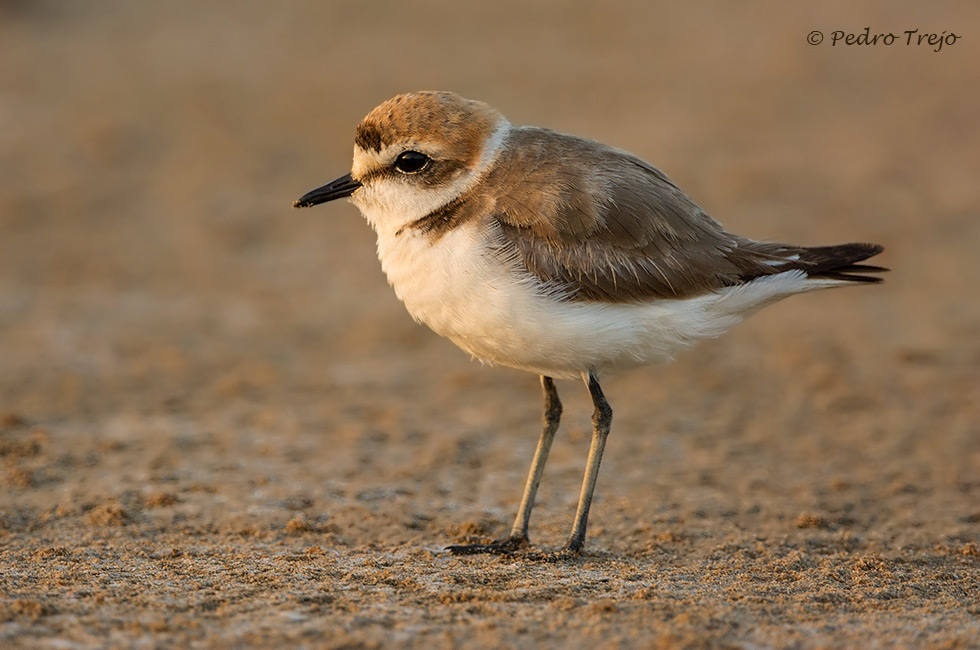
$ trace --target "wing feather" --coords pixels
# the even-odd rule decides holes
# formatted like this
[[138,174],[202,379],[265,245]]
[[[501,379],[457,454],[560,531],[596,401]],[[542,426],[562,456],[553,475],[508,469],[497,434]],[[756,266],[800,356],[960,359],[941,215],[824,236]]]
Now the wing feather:
[[633,155],[588,140],[531,127],[513,128],[511,146],[506,147],[482,186],[481,192],[494,187],[489,205],[497,242],[531,274],[573,300],[611,302],[691,297],[749,281],[754,278],[795,269],[814,274],[857,281],[874,281],[878,278],[846,275],[855,271],[874,272],[878,269],[854,264],[881,251],[881,247],[867,243],[813,248],[756,242],[728,233],[658,170]]

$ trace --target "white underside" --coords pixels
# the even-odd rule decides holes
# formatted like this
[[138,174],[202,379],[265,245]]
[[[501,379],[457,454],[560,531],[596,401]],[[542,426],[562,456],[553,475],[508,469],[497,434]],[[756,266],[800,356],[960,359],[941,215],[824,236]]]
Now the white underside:
[[574,377],[589,369],[601,372],[666,361],[700,339],[718,336],[756,309],[796,293],[845,284],[839,281],[809,279],[802,271],[788,271],[693,299],[652,301],[630,304],[580,302],[564,299],[533,277],[489,252],[489,233],[479,231],[475,222],[458,227],[436,240],[410,229],[396,236],[394,228],[378,228],[378,254],[388,279],[410,314],[478,359],[554,377]]

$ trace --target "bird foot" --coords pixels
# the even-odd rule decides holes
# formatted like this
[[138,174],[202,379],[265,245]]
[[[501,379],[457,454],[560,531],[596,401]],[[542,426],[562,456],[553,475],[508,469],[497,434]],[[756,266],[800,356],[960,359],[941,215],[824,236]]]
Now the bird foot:
[[495,554],[502,555],[509,555],[521,550],[529,547],[529,543],[527,537],[510,537],[487,543],[479,543],[460,545],[453,545],[445,548],[453,555]]
[[464,555],[489,554],[517,556],[524,560],[548,562],[557,562],[571,559],[579,555],[579,550],[567,547],[557,551],[546,552],[533,550],[526,537],[511,537],[487,543],[479,543],[460,545],[454,545],[446,547],[450,554],[459,556]]

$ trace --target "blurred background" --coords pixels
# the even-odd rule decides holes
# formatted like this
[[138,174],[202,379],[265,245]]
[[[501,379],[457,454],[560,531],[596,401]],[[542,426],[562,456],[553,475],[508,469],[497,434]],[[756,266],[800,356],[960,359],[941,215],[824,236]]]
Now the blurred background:
[[[662,638],[664,647],[734,647],[733,635],[754,647],[975,646],[980,504],[980,4],[972,1],[775,2],[499,1],[490,3],[218,0],[149,2],[0,0],[0,637],[24,647],[137,643],[226,647],[321,641],[335,646],[521,647],[561,636],[567,649]],[[666,365],[603,379],[615,416],[592,511],[586,556],[570,563],[525,566],[496,558],[453,560],[439,550],[456,539],[501,535],[510,525],[539,432],[541,397],[536,376],[479,364],[410,319],[381,274],[370,228],[349,203],[293,211],[294,199],[349,170],[355,124],[372,108],[398,92],[447,89],[497,106],[513,123],[546,126],[625,148],[656,165],[728,229],[751,238],[815,245],[867,240],[885,245],[886,283],[790,298]],[[541,487],[530,534],[545,549],[561,545],[573,517],[589,442],[591,405],[580,382],[558,382],[566,412]],[[832,45],[833,32],[862,35],[896,33],[892,45]],[[961,36],[942,46],[906,44],[905,30]]]
[[[496,105],[512,122],[572,132],[632,151],[658,166],[728,229],[753,238],[804,244],[874,241],[886,246],[879,263],[892,268],[885,284],[790,299],[664,368],[648,368],[608,379],[607,391],[618,418],[599,491],[622,497],[649,518],[674,488],[696,477],[690,503],[719,499],[745,506],[734,485],[752,486],[767,504],[810,495],[810,485],[862,470],[868,498],[939,480],[978,496],[977,396],[980,392],[980,182],[980,6],[972,2],[673,3],[633,2],[230,2],[87,3],[6,0],[0,4],[0,408],[8,431],[38,436],[41,454],[7,458],[9,499],[41,508],[90,495],[109,497],[164,476],[222,481],[256,472],[282,491],[304,489],[321,513],[323,494],[350,495],[398,479],[417,494],[423,511],[442,498],[509,520],[537,434],[540,400],[535,376],[483,367],[409,318],[387,285],[375,256],[373,233],[350,204],[295,212],[292,200],[349,170],[354,127],[371,108],[398,92],[443,88]],[[584,463],[590,409],[583,387],[565,382],[567,442],[556,445],[548,525],[564,531]],[[861,32],[899,34],[892,46],[831,45],[832,31]],[[905,44],[904,30],[962,35],[942,48]],[[943,531],[961,534],[964,512],[945,519]],[[445,536],[422,526],[399,535]],[[806,41],[814,29],[825,35],[819,46]],[[896,524],[894,536],[923,534]],[[93,464],[66,462],[92,452]]]

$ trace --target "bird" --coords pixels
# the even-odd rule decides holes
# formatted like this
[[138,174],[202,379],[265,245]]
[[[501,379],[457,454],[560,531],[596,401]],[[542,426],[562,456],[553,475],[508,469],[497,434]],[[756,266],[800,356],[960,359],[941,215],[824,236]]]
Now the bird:
[[631,153],[583,138],[533,126],[514,126],[492,106],[444,90],[400,94],[376,106],[355,128],[352,171],[303,195],[293,207],[308,207],[348,197],[376,232],[378,256],[387,279],[412,317],[481,361],[539,374],[544,397],[543,426],[514,523],[508,535],[495,541],[447,546],[452,555],[534,553],[529,536],[531,510],[563,410],[554,379],[582,377],[593,402],[592,437],[576,513],[567,542],[549,557],[575,556],[582,551],[599,468],[612,423],[612,410],[600,386],[600,375],[626,368],[666,362],[699,340],[718,336],[756,310],[794,294],[835,287],[877,283],[885,268],[861,263],[884,249],[870,242],[808,247],[757,241],[728,232],[678,188],[663,172]]

